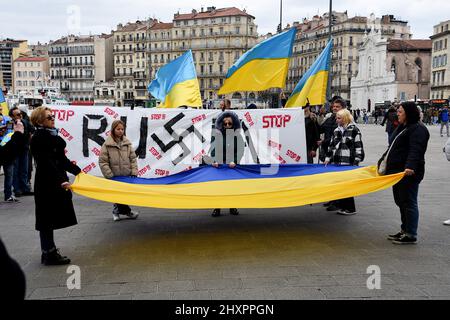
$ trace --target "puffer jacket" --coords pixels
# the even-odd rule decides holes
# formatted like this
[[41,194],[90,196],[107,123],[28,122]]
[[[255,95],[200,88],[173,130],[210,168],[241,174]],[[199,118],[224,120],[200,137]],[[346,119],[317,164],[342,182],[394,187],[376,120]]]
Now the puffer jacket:
[[117,143],[110,135],[102,146],[99,158],[99,165],[103,175],[108,179],[117,176],[138,176],[137,158],[130,141],[124,136],[121,142]]

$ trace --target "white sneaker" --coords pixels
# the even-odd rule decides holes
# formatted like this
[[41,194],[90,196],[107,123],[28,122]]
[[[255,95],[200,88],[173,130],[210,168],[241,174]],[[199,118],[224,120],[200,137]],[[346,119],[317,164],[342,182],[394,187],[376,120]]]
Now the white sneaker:
[[113,213],[113,221],[115,222],[120,220],[119,214],[117,214]]
[[4,200],[8,203],[13,203],[20,202],[15,196],[11,196],[6,200]]
[[355,211],[351,212],[353,211],[345,210],[342,209],[338,211],[337,214],[349,216],[351,215],[355,215],[357,212]]
[[127,213],[127,217],[130,219],[137,219],[137,218],[139,214],[138,212],[132,211],[128,214]]
[[447,220],[442,223],[445,225],[450,226],[450,220]]

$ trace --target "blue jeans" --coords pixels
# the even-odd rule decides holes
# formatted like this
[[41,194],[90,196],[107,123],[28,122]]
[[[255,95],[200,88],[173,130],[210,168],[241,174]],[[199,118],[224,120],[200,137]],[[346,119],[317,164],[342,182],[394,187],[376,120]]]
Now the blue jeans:
[[14,174],[14,163],[10,163],[12,164],[5,164],[3,165],[4,177],[4,191],[5,201],[11,197],[12,195],[13,176]]
[[28,165],[29,157],[28,150],[22,154],[19,154],[17,158],[14,165],[14,172],[13,185],[15,193],[19,192],[21,193],[30,192],[28,184]]
[[393,190],[394,198],[396,205],[400,208],[401,218],[401,229],[404,233],[410,237],[417,238],[417,232],[419,219],[418,198],[419,181],[412,177],[405,177],[399,182],[393,186]]

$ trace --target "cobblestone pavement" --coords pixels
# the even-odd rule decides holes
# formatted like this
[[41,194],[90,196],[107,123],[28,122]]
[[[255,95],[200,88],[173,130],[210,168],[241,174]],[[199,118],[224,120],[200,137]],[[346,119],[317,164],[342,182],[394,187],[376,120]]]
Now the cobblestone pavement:
[[[419,244],[415,246],[396,246],[386,240],[386,235],[399,229],[400,214],[394,203],[391,189],[357,198],[358,215],[348,217],[326,212],[321,204],[292,208],[259,210],[243,209],[239,216],[225,215],[219,218],[211,218],[209,210],[164,210],[139,207],[140,215],[138,219],[113,222],[111,214],[112,205],[77,196],[74,201],[79,222],[77,226],[57,231],[55,237],[57,245],[81,270],[81,290],[69,290],[66,285],[67,277],[67,266],[45,267],[41,265],[38,233],[34,229],[34,206],[32,197],[21,198],[21,204],[0,203],[0,234],[10,253],[19,262],[27,276],[27,299],[362,299],[450,299],[450,227],[443,226],[442,221],[450,218],[450,164],[444,157],[442,150],[446,138],[439,137],[438,126],[429,127],[432,136],[427,155],[427,173],[419,192],[420,217],[419,232]],[[360,125],[367,155],[365,165],[374,164],[386,147],[386,135],[382,126]],[[366,269],[372,265],[380,266],[381,273],[381,289],[369,290],[366,285],[369,275]],[[3,176],[0,176],[0,184],[3,189]]]

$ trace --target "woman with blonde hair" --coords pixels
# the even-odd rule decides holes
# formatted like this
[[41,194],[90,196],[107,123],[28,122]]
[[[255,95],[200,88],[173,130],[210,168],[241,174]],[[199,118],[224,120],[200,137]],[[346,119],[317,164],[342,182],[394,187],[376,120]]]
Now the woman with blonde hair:
[[[137,176],[138,170],[136,155],[131,143],[125,135],[125,125],[123,121],[119,120],[115,120],[112,124],[110,134],[102,146],[99,158],[99,166],[104,177],[109,179],[116,176]],[[113,213],[113,221],[120,221],[120,215],[124,215],[131,219],[136,219],[139,213],[131,211],[131,209],[128,205],[120,204],[114,204]]]
[[32,113],[30,119],[36,130],[32,137],[30,145],[32,155],[35,160],[36,168],[34,189],[35,205],[36,228],[40,233],[41,246],[42,252],[41,263],[45,265],[59,265],[68,264],[72,261],[66,257],[61,255],[55,245],[54,238],[54,230],[76,225],[77,221],[72,201],[72,194],[70,190],[71,185],[68,178],[67,172],[77,176],[81,171],[79,167],[71,162],[65,155],[66,142],[58,135],[58,131],[55,127],[55,118],[50,108],[44,107],[38,107]]
[[[333,132],[333,136],[326,155],[325,165],[330,164],[352,166],[356,166],[364,160],[364,152],[361,132],[354,122],[351,113],[346,109],[342,109],[336,113],[336,122],[338,126]],[[345,215],[352,215],[356,214],[354,198],[350,198],[338,200],[335,205],[336,209],[338,209],[338,214]]]

